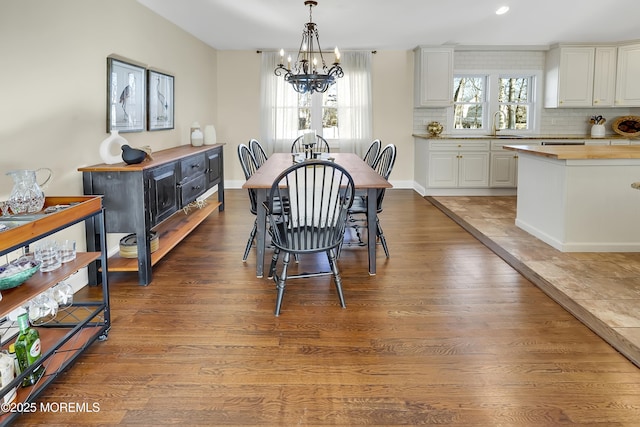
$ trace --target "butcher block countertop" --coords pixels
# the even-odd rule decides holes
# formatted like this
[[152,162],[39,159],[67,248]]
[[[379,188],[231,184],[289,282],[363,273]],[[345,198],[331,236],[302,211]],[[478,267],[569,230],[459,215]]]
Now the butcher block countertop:
[[605,159],[640,159],[640,145],[615,145],[611,146],[587,145],[550,145],[544,146],[522,145],[504,145],[504,149],[550,158],[561,160]]

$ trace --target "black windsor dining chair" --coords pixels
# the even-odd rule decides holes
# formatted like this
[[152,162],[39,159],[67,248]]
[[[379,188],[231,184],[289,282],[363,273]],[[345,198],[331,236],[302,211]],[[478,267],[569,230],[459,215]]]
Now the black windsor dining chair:
[[363,159],[369,166],[373,167],[381,149],[381,139],[375,139],[369,146],[363,157]]
[[[289,167],[275,178],[265,205],[266,212],[271,231],[272,243],[275,248],[270,270],[270,274],[276,284],[277,293],[275,315],[280,315],[287,279],[332,275],[342,309],[346,307],[342,287],[342,283],[337,262],[337,252],[343,240],[347,219],[348,211],[354,199],[354,183],[350,174],[341,166],[329,161],[317,160],[308,160]],[[309,254],[326,252],[331,271],[290,275],[288,271],[291,255]],[[288,198],[288,203],[280,208],[271,201]],[[281,273],[276,272],[280,252],[283,252]]]
[[[249,147],[245,144],[240,144],[238,147],[238,155],[245,178],[248,180],[258,168],[256,160]],[[257,230],[257,197],[254,189],[248,189],[248,193],[250,202],[250,212],[256,217],[246,245],[242,261],[246,262],[247,259],[255,238]]]
[[[388,144],[379,154],[373,167],[383,178],[388,179],[393,169],[395,162],[397,150],[395,144]],[[362,197],[355,197],[354,201],[351,207],[348,211],[350,223],[354,223],[353,227],[357,234],[359,245],[364,246],[359,230],[361,226],[355,223],[363,221],[356,216],[366,216],[367,212],[367,201],[366,196]],[[376,235],[383,247],[386,257],[389,258],[389,252],[386,240],[379,219],[378,215],[376,215]],[[376,210],[379,215],[383,209],[383,201],[385,193],[385,188],[377,189]],[[366,228],[374,225],[366,223]]]
[[[313,150],[314,152],[325,153],[330,153],[330,148],[328,143],[326,139],[319,135],[316,135],[316,141]],[[291,147],[291,153],[302,153],[306,151],[303,144],[303,139],[304,135],[301,135],[294,140]]]
[[251,139],[249,142],[249,146],[250,150],[254,157],[256,164],[258,168],[264,164],[268,158],[266,152],[263,147],[259,141],[255,139]]

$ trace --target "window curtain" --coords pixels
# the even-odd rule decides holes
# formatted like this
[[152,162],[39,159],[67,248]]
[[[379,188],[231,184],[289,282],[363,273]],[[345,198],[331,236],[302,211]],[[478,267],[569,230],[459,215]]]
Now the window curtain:
[[274,71],[280,61],[280,56],[278,52],[262,52],[261,65],[261,108],[262,116],[260,133],[262,142],[266,149],[268,154],[275,152],[290,152],[292,142],[298,135],[298,94],[290,88],[290,84],[284,81],[283,76],[276,76]]
[[373,139],[371,80],[371,59],[372,53],[368,51],[342,52],[341,63],[345,76],[337,81],[338,128],[340,137],[340,152],[352,152],[362,156]]
[[[337,80],[338,129],[340,137],[339,143],[341,152],[352,152],[362,156],[372,140],[371,59],[371,51],[342,52],[341,63],[345,76]],[[261,125],[261,141],[266,147],[268,153],[279,152],[289,152],[292,141],[299,135],[298,126],[298,95],[281,76],[276,76],[274,71],[280,60],[279,52],[263,52],[261,64],[261,110],[263,115]]]

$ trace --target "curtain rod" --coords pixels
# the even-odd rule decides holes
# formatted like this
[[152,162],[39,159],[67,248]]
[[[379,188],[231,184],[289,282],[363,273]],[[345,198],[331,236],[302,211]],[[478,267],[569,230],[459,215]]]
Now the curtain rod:
[[[256,51],[257,55],[258,54],[262,53],[267,50],[257,50]],[[372,50],[371,53],[373,54],[377,54],[377,50]],[[270,52],[278,52],[278,50],[268,50]],[[344,50],[347,51],[354,51],[352,50]],[[354,50],[357,51],[359,50]]]

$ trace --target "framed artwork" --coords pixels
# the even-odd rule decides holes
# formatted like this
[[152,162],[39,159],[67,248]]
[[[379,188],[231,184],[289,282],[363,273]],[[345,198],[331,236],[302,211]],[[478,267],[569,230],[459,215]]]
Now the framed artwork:
[[174,77],[154,70],[147,70],[147,90],[148,131],[174,129]]
[[144,131],[146,119],[145,113],[146,105],[146,91],[145,68],[110,57],[107,60],[107,132],[114,130],[121,132],[135,132]]

